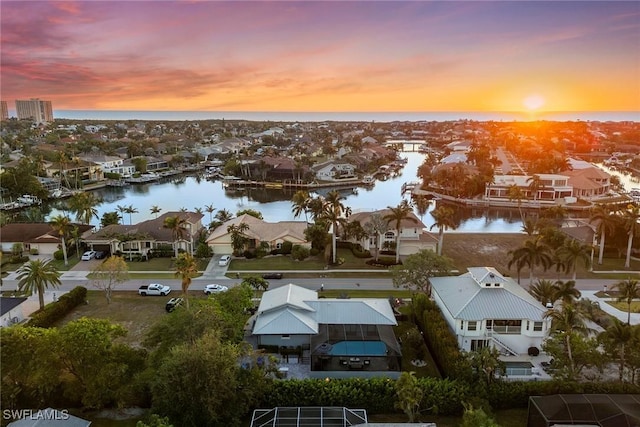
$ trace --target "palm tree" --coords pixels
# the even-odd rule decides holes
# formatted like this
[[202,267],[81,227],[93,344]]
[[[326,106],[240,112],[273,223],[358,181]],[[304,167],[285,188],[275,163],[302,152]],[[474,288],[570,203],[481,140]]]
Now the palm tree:
[[530,237],[534,236],[534,235],[538,234],[539,230],[539,226],[538,221],[535,220],[531,218],[527,218],[523,220],[523,224],[521,228],[521,232],[522,231],[525,233]]
[[305,221],[308,225],[308,203],[310,198],[308,191],[300,190],[293,194],[292,201],[293,206],[292,209],[293,214],[295,219],[303,213],[305,214]]
[[529,187],[529,189],[533,195],[534,201],[537,200],[538,194],[540,190],[545,188],[543,181],[539,175],[535,174],[534,175],[528,178],[527,181],[529,184],[528,189]]
[[629,205],[623,214],[622,218],[625,230],[627,231],[628,237],[627,254],[626,252],[625,268],[630,268],[631,251],[634,237],[640,232],[640,206]]
[[627,324],[630,324],[631,305],[634,299],[640,299],[640,283],[636,280],[632,279],[628,279],[619,282],[613,285],[613,288],[617,290],[618,294],[617,301],[620,302],[626,302],[628,307],[628,317]]
[[247,240],[245,234],[250,228],[248,224],[244,222],[242,222],[236,225],[234,224],[227,226],[227,231],[230,235],[231,239],[231,243],[235,254],[241,254],[245,247]]
[[561,247],[557,251],[559,259],[562,261],[566,272],[572,272],[572,280],[575,281],[577,272],[577,265],[580,260],[584,264],[585,268],[589,267],[591,262],[590,258],[592,247],[582,243],[574,239],[567,239]]
[[[116,210],[118,213],[122,214],[127,213],[128,209],[126,206],[117,205]],[[124,224],[124,217],[123,215],[119,216],[121,217],[123,221],[123,226]]]
[[543,267],[545,271],[552,265],[552,258],[549,247],[539,235],[536,238],[528,240],[519,248],[509,252],[511,258],[508,264],[508,268],[515,264],[520,268],[525,265],[530,269],[530,283],[533,283],[534,272],[534,268],[539,265]]
[[589,223],[597,222],[596,233],[599,237],[599,249],[598,264],[602,264],[605,245],[606,234],[613,232],[618,219],[613,213],[613,209],[608,205],[599,204],[592,208]]
[[580,311],[578,307],[572,304],[567,304],[558,309],[551,309],[546,312],[544,316],[552,320],[552,330],[563,333],[563,338],[567,357],[569,361],[569,367],[571,374],[575,374],[575,364],[573,358],[571,342],[571,338],[575,332],[585,336],[592,330],[586,326],[584,314]]
[[50,286],[57,287],[61,285],[60,278],[60,273],[49,260],[35,259],[23,264],[17,271],[18,286],[20,290],[28,290],[32,295],[35,291],[38,293],[40,309],[44,309],[44,290]]
[[440,206],[431,213],[434,218],[435,222],[430,228],[431,229],[437,227],[439,231],[438,255],[442,255],[444,232],[447,228],[455,229],[456,227],[453,219],[454,213],[453,209],[444,206]]
[[153,205],[150,209],[151,213],[154,214],[155,214],[155,217],[157,220],[158,214],[162,209],[157,206],[158,205]]
[[199,207],[195,207],[194,210],[194,212],[198,214],[202,214],[203,213],[203,209]]
[[214,208],[213,204],[209,205],[205,205],[205,210],[208,214],[209,212],[210,219],[209,223],[213,222],[212,215],[216,208]]
[[417,219],[413,217],[412,208],[406,200],[403,200],[398,206],[394,207],[389,206],[387,207],[391,212],[383,217],[389,224],[394,223],[396,234],[396,264],[399,264],[400,244],[400,240],[402,228],[402,224],[404,220],[408,220],[414,223],[418,223]]
[[413,199],[413,203],[421,220],[425,219],[424,218],[424,215],[427,213],[432,202],[431,200],[424,196],[417,196]]
[[613,357],[619,361],[619,381],[623,382],[623,377],[626,360],[626,352],[627,346],[633,339],[633,332],[630,324],[621,322],[618,318],[613,318],[613,323],[599,336],[600,340],[604,342],[610,353],[612,353]]
[[224,223],[232,219],[233,218],[233,214],[229,211],[225,209],[222,209],[217,212],[215,216],[217,220],[218,220],[222,223]]
[[372,214],[368,222],[364,226],[365,231],[369,236],[374,235],[375,237],[375,259],[377,262],[379,258],[380,244],[380,236],[388,231],[388,222],[379,214]]
[[133,205],[128,205],[130,206],[126,207],[124,212],[129,214],[130,218],[130,225],[132,225],[132,214],[134,213],[138,213],[138,212],[137,208],[133,207]]
[[321,197],[317,197],[315,198],[311,198],[308,202],[307,210],[311,215],[314,221],[319,219],[322,217],[322,213],[324,208],[324,203]]
[[69,233],[71,229],[71,222],[68,216],[58,215],[51,219],[50,223],[61,239],[61,245],[62,247],[65,266],[68,266],[68,261],[66,243],[65,238]]
[[573,280],[568,281],[557,281],[554,283],[555,293],[555,300],[561,300],[564,305],[572,304],[578,300],[581,296],[581,292],[575,287],[577,283]]
[[187,310],[189,310],[189,303],[188,290],[193,279],[198,273],[198,260],[188,253],[182,253],[176,258],[175,269],[175,277],[181,279],[181,284],[183,296],[185,300]]
[[163,227],[171,230],[175,257],[178,258],[178,247],[176,244],[177,241],[183,239],[186,228],[186,220],[180,216],[176,215],[174,216],[170,216],[164,219]]
[[332,261],[334,265],[336,262],[336,239],[338,231],[338,226],[342,225],[346,222],[343,216],[346,212],[346,208],[342,202],[343,198],[338,191],[330,191],[325,199],[322,217],[330,223],[333,229],[332,236]]
[[549,303],[552,307],[557,299],[557,289],[552,281],[543,279],[539,279],[535,284],[531,284],[529,288],[529,293],[533,296],[544,305],[548,307]]
[[95,206],[99,204],[100,202],[93,193],[85,192],[73,195],[69,202],[69,205],[72,211],[76,213],[76,220],[88,225],[93,217],[98,218],[98,211]]
[[517,201],[518,210],[520,214],[521,219],[524,220],[523,214],[521,208],[521,204],[522,200],[526,197],[524,193],[520,187],[515,184],[508,187],[507,194],[509,201]]

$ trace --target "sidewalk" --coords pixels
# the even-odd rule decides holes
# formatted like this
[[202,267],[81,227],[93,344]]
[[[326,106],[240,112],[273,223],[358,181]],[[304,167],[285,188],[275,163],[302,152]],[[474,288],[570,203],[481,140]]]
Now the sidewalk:
[[[621,321],[625,323],[627,322],[628,313],[624,311],[619,310],[606,302],[609,300],[615,300],[614,298],[610,298],[606,299],[596,296],[596,291],[581,291],[582,297],[589,300],[594,301],[599,303],[601,309],[610,315],[617,318]],[[630,320],[631,325],[635,325],[640,324],[640,313],[631,313]]]

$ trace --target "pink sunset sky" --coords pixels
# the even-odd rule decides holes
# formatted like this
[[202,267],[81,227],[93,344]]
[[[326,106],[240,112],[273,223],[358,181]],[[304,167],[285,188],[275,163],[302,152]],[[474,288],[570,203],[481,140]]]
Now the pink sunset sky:
[[257,111],[523,111],[640,111],[640,2],[449,1],[377,2],[353,1],[296,2],[140,1],[0,1],[1,96],[13,108],[13,100],[36,97],[53,101],[55,109]]

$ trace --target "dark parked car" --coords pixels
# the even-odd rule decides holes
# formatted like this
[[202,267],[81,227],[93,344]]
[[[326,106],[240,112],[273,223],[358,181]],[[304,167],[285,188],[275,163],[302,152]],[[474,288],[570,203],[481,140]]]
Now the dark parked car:
[[107,252],[103,251],[97,251],[95,254],[95,259],[101,259],[106,258],[107,254]]
[[283,275],[282,273],[266,273],[261,276],[265,279],[282,279]]

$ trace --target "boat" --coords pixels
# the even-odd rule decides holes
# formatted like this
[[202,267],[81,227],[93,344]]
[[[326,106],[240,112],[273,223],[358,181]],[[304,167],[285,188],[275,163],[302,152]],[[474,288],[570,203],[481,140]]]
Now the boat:
[[18,203],[25,205],[41,204],[41,200],[38,197],[27,194],[24,194],[16,199]]

